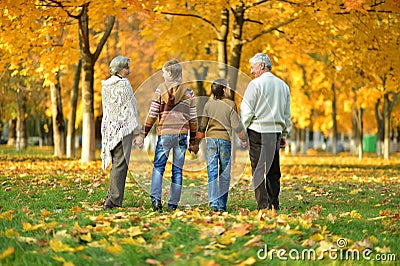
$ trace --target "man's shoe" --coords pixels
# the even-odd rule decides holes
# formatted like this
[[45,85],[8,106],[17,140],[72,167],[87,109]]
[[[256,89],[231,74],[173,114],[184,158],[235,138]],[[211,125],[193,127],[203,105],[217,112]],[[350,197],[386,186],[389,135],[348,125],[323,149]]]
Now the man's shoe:
[[268,210],[270,210],[274,209],[275,211],[279,211],[280,210],[279,203],[277,204],[271,204],[268,206]]
[[161,213],[162,209],[162,204],[160,200],[154,200],[153,202],[152,200],[152,205],[153,211],[160,211]]
[[176,205],[168,205],[168,211],[175,211],[176,210],[178,206]]
[[103,206],[104,209],[111,209],[115,207],[119,207],[113,203],[108,197],[105,201],[104,205]]
[[218,212],[219,211],[217,206],[211,206],[211,210],[214,212]]

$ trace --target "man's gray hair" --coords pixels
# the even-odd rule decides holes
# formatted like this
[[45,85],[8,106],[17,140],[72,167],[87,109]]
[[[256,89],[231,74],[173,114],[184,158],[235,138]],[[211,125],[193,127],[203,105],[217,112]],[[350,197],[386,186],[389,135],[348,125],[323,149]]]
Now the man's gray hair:
[[111,62],[109,66],[109,71],[111,75],[115,75],[121,70],[125,68],[128,68],[130,63],[130,59],[126,57],[122,56],[116,56]]
[[266,68],[268,68],[270,71],[272,68],[272,64],[270,59],[268,55],[263,53],[258,53],[252,57],[249,61],[249,63],[256,65],[261,65],[259,64],[264,63]]

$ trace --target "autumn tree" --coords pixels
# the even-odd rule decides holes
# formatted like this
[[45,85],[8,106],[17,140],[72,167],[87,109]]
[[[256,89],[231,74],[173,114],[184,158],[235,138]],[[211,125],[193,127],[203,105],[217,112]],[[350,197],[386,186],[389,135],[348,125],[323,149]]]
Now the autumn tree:
[[383,154],[385,159],[389,159],[390,155],[391,127],[391,114],[394,107],[398,102],[399,89],[400,63],[397,56],[400,51],[399,44],[400,29],[398,24],[400,16],[400,5],[394,1],[384,1],[380,2],[370,1],[366,1],[363,3],[352,2],[348,1],[346,6],[346,10],[350,21],[354,28],[353,32],[354,40],[354,47],[356,47],[353,58],[359,65],[354,69],[362,72],[366,86],[372,90],[378,90],[380,97],[376,98],[376,102],[375,106],[378,129],[378,154],[380,151],[379,141],[384,142],[383,149]]

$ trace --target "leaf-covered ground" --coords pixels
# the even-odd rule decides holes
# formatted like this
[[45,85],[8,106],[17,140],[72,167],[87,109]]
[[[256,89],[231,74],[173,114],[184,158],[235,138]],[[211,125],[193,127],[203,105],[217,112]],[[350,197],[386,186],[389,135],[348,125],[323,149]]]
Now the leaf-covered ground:
[[[222,213],[211,212],[206,205],[206,171],[201,158],[189,158],[184,171],[184,191],[182,199],[184,205],[174,212],[165,211],[161,213],[151,211],[148,192],[151,170],[151,157],[139,151],[133,151],[123,208],[107,210],[101,208],[108,184],[108,172],[102,172],[100,160],[87,165],[81,165],[79,160],[56,159],[39,151],[33,155],[2,152],[0,147],[0,265],[263,265],[267,263],[308,264],[380,264],[383,260],[388,264],[398,264],[400,253],[399,243],[400,207],[399,189],[400,161],[399,156],[387,161],[371,156],[360,161],[350,156],[331,157],[326,155],[297,157],[282,155],[282,172],[281,211],[257,211],[253,193],[250,189],[250,172],[246,151],[238,151],[233,171],[233,187],[229,193],[228,212]],[[168,171],[164,183],[168,183]]]

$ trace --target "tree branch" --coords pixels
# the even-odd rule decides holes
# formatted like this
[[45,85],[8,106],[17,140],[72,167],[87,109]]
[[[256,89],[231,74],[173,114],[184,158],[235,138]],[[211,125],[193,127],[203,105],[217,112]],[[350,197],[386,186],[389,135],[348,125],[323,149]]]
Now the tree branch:
[[268,29],[262,31],[242,41],[242,45],[246,44],[253,41],[262,36],[275,30],[277,30],[281,27],[286,25],[289,24],[297,19],[298,18],[293,18],[286,21],[280,23]]
[[255,23],[261,25],[262,25],[264,24],[260,21],[258,21],[250,19],[244,19],[244,22],[248,22]]
[[244,9],[246,10],[260,5],[269,1],[270,0],[260,0],[260,1],[250,4],[246,6],[245,7]]
[[49,2],[55,4],[55,7],[59,7],[65,11],[69,17],[71,17],[75,19],[79,19],[79,18],[82,14],[83,11],[82,10],[77,14],[79,15],[74,15],[70,12],[67,10],[65,9],[67,8],[62,2],[54,0],[49,0]]
[[161,14],[167,15],[178,16],[187,17],[191,17],[199,19],[208,24],[212,27],[214,31],[218,33],[219,31],[215,24],[211,21],[199,15],[191,14],[178,13],[163,11],[158,12]]
[[103,47],[107,41],[108,38],[113,28],[115,20],[115,16],[111,16],[109,21],[107,24],[106,29],[101,39],[96,48],[96,50],[93,56],[95,62],[96,61],[97,61]]

